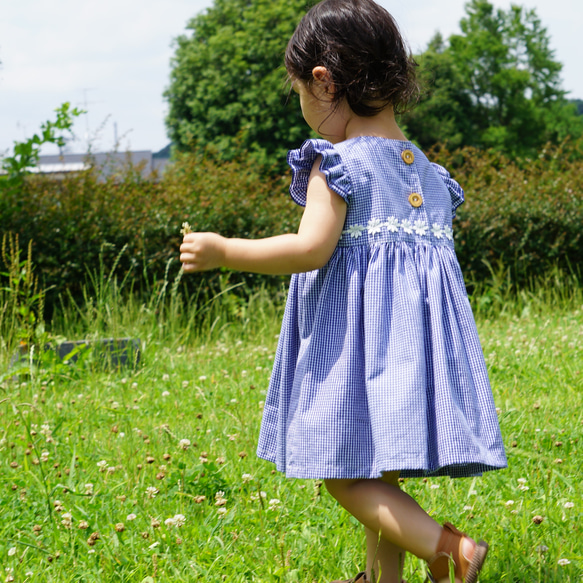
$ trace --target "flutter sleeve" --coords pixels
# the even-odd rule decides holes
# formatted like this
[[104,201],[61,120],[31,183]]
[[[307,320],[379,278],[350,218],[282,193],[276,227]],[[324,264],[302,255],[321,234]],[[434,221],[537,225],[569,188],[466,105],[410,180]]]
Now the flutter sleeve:
[[348,203],[352,190],[350,181],[339,154],[332,143],[319,139],[311,139],[304,142],[299,149],[291,150],[288,154],[288,163],[292,170],[292,182],[290,186],[290,194],[295,203],[301,206],[305,206],[306,202],[308,182],[313,165],[317,157],[321,154],[322,158],[319,169],[325,175],[328,187]]
[[432,163],[433,167],[442,179],[449,191],[452,203],[452,218],[455,218],[457,208],[464,202],[465,198],[464,192],[459,183],[452,178],[447,170],[438,164]]

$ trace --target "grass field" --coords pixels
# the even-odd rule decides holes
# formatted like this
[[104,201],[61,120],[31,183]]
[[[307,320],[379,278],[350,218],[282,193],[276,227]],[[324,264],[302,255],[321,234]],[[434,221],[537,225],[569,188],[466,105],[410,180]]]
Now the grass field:
[[[52,365],[17,379],[4,374],[0,390],[0,581],[95,582],[99,581],[320,582],[351,576],[364,566],[364,546],[359,525],[335,504],[318,481],[288,480],[255,456],[256,441],[276,344],[281,308],[262,298],[245,305],[226,293],[205,316],[205,325],[195,329],[186,316],[173,322],[171,310],[164,317],[145,306],[116,303],[116,309],[63,316],[55,325],[59,333],[79,337],[99,334],[141,337],[143,356],[136,370],[105,371],[89,358],[72,367]],[[581,463],[583,440],[583,300],[581,289],[548,281],[545,288],[501,299],[491,290],[473,298],[509,460],[509,469],[474,479],[406,480],[402,486],[440,521],[449,520],[475,537],[488,539],[492,549],[480,582],[572,582],[583,580],[583,471]],[[410,556],[405,567],[409,583],[424,581],[424,566]]]

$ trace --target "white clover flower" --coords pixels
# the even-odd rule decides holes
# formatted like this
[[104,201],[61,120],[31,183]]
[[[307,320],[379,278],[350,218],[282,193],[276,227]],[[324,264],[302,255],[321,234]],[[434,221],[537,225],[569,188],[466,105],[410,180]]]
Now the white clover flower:
[[146,494],[149,499],[151,499],[155,497],[159,492],[159,490],[155,487],[151,486],[146,488]]
[[269,510],[275,511],[276,510],[279,508],[280,504],[281,503],[279,499],[274,498],[269,500]]
[[558,560],[558,564],[561,566],[565,566],[569,564],[570,564],[571,561],[567,559],[563,558]]
[[114,466],[108,466],[107,469],[107,473],[113,474],[116,470],[116,467]]
[[107,471],[108,462],[104,460],[102,460],[97,463],[97,467],[98,467],[100,472],[104,472]]
[[187,439],[181,439],[178,444],[179,448],[183,450],[187,450],[191,445],[191,441]]
[[413,232],[413,226],[411,222],[407,219],[404,219],[401,223],[401,227],[404,231],[404,232],[408,234],[412,234]]
[[114,409],[118,409],[119,407],[119,403],[117,401],[113,401],[111,404],[111,408]]
[[574,507],[574,503],[572,502],[567,502],[563,504],[564,508],[569,509]]
[[44,450],[41,454],[40,459],[41,462],[47,462],[49,457],[49,452],[45,451]]
[[217,509],[217,513],[219,517],[219,518],[223,518],[227,513],[228,512],[227,508],[223,507],[221,507]]
[[436,484],[431,484],[430,489],[439,489],[440,487],[440,485]]
[[127,515],[126,520],[128,521],[132,521],[136,519],[137,517],[137,515],[133,513],[131,513]]
[[527,479],[525,478],[520,478],[517,480],[519,484],[525,484],[527,483]]
[[378,219],[370,219],[368,222],[367,226],[368,234],[373,236],[381,232],[381,227],[382,229],[383,223]]
[[344,234],[350,235],[351,238],[355,238],[355,239],[359,238],[366,229],[364,226],[355,224],[356,225],[352,225],[347,229],[342,232]]
[[473,509],[473,507],[469,505],[465,505],[463,508],[464,510],[469,511]]
[[162,397],[165,397],[170,396],[170,392],[168,391],[163,391],[162,393]]
[[473,489],[468,492],[468,495],[475,496],[478,494],[476,490]]
[[398,232],[399,224],[399,220],[395,217],[393,216],[389,216],[384,224],[384,225],[390,233],[391,232]]
[[166,373],[162,375],[162,381],[166,382],[170,380],[170,375]]
[[514,504],[514,500],[508,500],[505,504],[506,507],[508,508],[513,506]]
[[63,513],[61,523],[65,528],[70,529],[72,528],[72,517],[71,513]]
[[92,483],[89,483],[85,484],[85,494],[88,495],[93,495],[94,490],[94,486]]
[[174,525],[179,528],[181,527],[185,524],[186,520],[185,516],[181,514],[177,514],[173,517],[174,523]]
[[189,383],[189,381],[187,380],[183,380],[182,383],[182,387],[183,389],[188,387]]
[[524,491],[528,491],[529,489],[529,487],[523,484],[520,484],[518,487],[519,490]]
[[433,223],[431,230],[433,235],[437,238],[442,239],[445,233],[445,230],[441,228],[441,226],[437,223]]
[[198,380],[203,381],[207,379],[207,376],[206,375],[202,375],[198,377]]
[[250,474],[246,473],[242,475],[242,482],[245,484],[250,482],[253,478],[254,477]]
[[428,226],[426,222],[422,220],[416,220],[413,225],[413,228],[416,234],[421,236],[425,236],[427,232],[428,228]]
[[11,547],[8,551],[8,556],[13,556],[15,555],[17,551],[16,547]]

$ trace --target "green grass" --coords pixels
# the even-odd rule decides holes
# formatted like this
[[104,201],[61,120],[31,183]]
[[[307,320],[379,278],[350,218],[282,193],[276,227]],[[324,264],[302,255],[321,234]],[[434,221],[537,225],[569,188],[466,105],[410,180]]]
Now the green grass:
[[[141,337],[143,357],[137,370],[105,371],[89,359],[74,367],[50,368],[16,380],[4,377],[0,397],[0,581],[96,582],[101,581],[324,582],[356,573],[364,565],[364,544],[360,526],[334,502],[317,481],[288,480],[254,455],[281,312],[280,305],[261,294],[248,304],[228,294],[204,308],[203,325],[187,316],[197,308],[168,303],[143,305],[106,295],[97,301],[94,317],[68,310],[52,323],[57,333],[79,337],[106,334]],[[493,547],[480,582],[571,582],[583,578],[583,471],[580,465],[583,430],[583,301],[581,288],[548,285],[505,297],[484,293],[473,298],[509,460],[509,469],[474,479],[407,480],[402,486],[440,521],[449,520],[475,537],[484,537]],[[424,581],[421,561],[408,557],[405,572],[409,583]],[[164,523],[177,515],[185,516],[182,527]],[[89,546],[88,539],[96,531],[100,537]],[[184,438],[192,443],[186,450],[179,446]]]

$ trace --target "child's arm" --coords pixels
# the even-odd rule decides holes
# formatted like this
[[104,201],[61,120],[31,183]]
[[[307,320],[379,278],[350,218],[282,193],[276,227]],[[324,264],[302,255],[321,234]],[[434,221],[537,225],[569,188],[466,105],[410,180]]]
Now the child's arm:
[[324,266],[330,258],[340,238],[346,214],[346,204],[342,198],[328,188],[325,177],[319,169],[320,156],[313,165],[308,185],[306,205],[297,234],[288,234],[262,239],[229,239],[214,233],[192,233],[185,235],[183,243],[180,248],[181,253],[180,258],[185,272],[201,271],[223,266],[232,269],[267,274],[287,274],[309,271]]

